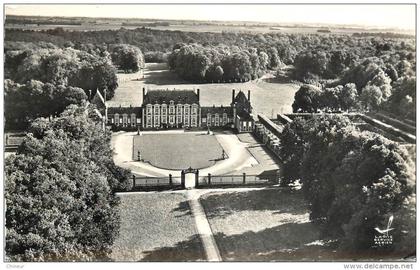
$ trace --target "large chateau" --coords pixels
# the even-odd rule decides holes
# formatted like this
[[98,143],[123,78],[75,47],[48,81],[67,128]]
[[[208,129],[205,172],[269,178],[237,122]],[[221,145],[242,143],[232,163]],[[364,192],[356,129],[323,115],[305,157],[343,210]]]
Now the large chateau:
[[[209,127],[226,128],[231,128],[235,129],[239,132],[249,132],[253,130],[254,124],[254,120],[252,116],[252,107],[250,101],[250,90],[246,96],[244,92],[240,91],[236,94],[235,90],[232,90],[232,97],[231,104],[226,106],[220,106],[202,107],[200,104],[200,90],[147,90],[143,87],[142,92],[142,103],[141,107],[107,107],[105,114],[108,124],[115,130],[123,129],[126,130],[141,130],[183,128],[205,128]],[[99,93],[99,99],[103,99]]]

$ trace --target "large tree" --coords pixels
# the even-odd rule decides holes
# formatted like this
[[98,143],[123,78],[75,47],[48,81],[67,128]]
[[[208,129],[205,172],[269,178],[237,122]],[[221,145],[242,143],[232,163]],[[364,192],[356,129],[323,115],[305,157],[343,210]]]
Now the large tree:
[[6,205],[6,255],[10,261],[57,261],[102,260],[106,259],[119,227],[119,216],[116,208],[118,201],[114,194],[115,191],[129,188],[128,172],[118,168],[113,164],[111,151],[109,147],[110,139],[110,131],[103,131],[101,122],[95,118],[90,107],[72,105],[59,117],[52,120],[40,119],[34,122],[27,137],[16,154],[7,158],[5,162],[6,189],[5,193]]
[[307,85],[302,85],[299,90],[295,93],[295,96],[294,101],[292,105],[293,109],[293,112],[317,112],[319,108],[320,110],[322,90],[319,88],[315,86],[305,84]]
[[126,44],[119,44],[113,46],[111,52],[112,59],[113,63],[121,69],[127,72],[136,72],[141,69],[144,68],[145,64],[143,53],[141,51],[138,47]]

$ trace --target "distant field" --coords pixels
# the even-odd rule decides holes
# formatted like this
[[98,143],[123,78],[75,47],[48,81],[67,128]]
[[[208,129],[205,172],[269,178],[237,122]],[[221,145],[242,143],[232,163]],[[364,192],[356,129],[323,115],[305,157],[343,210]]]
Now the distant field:
[[[228,32],[266,33],[316,33],[321,27],[285,26],[280,26],[272,27],[264,25],[257,26],[243,25],[227,25],[205,24],[198,24],[194,25],[190,24],[172,24],[168,26],[145,26],[145,27],[156,30],[164,30],[190,32],[211,32],[215,33]],[[5,24],[6,29],[42,30],[54,29],[55,28],[60,27],[66,30],[77,31],[92,31],[117,30],[122,28],[131,29],[141,28],[141,25],[136,26],[130,25],[123,25],[120,23],[111,22],[109,23],[101,23],[97,24],[91,23],[82,23],[81,25],[59,24],[39,24],[41,25],[33,24]],[[374,33],[379,32],[395,32],[395,30],[387,29],[373,29],[351,28],[330,28],[331,34],[348,34],[364,32],[370,32]],[[408,31],[405,31],[406,34],[415,34]]]
[[195,168],[205,168],[213,165],[222,157],[222,148],[218,142],[214,135],[199,134],[191,133],[184,133],[180,134],[144,134],[141,136],[134,136],[134,144],[133,159],[136,160],[138,151],[141,152],[142,159],[159,168],[172,169],[185,169],[190,167]]
[[[231,93],[232,89],[246,91],[251,90],[251,102],[255,112],[268,115],[269,117],[274,116],[278,113],[291,113],[295,93],[299,87],[297,84],[277,82],[272,79],[263,79],[242,83],[235,83],[195,84],[182,80],[175,74],[169,71],[165,64],[148,63],[144,72],[144,80],[141,73],[132,75],[122,74],[118,74],[119,80],[119,86],[114,97],[109,103],[112,106],[140,106],[142,102],[142,97],[141,90],[144,86],[147,89],[200,89],[200,101],[202,106],[223,105],[228,106],[231,102]],[[127,79],[127,76],[133,76],[132,80]],[[137,78],[142,79],[137,82]]]
[[113,244],[111,258],[118,261],[201,261],[206,259],[199,235],[198,235],[188,202],[184,195],[180,193],[133,193],[120,195],[121,201],[119,208],[121,219],[121,225],[119,234]]

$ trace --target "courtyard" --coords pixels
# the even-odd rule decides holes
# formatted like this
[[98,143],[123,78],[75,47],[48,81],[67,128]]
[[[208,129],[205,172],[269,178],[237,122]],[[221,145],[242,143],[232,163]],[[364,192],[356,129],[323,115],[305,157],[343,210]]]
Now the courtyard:
[[223,160],[222,155],[224,151],[214,135],[210,135],[203,133],[186,133],[167,133],[135,135],[133,138],[133,160],[137,160],[139,151],[143,161],[149,163],[155,167],[174,170],[181,170],[191,167],[197,169],[213,166],[218,161]]

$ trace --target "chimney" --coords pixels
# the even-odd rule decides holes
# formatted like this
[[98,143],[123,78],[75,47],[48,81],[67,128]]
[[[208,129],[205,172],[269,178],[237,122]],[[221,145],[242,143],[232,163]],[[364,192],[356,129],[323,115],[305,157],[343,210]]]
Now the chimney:
[[235,89],[232,89],[232,105],[234,103],[235,95]]
[[146,92],[145,88],[143,87],[142,91],[143,93],[142,98],[143,96],[143,101],[142,102],[144,103]]
[[248,90],[248,102],[250,102],[250,90]]
[[199,102],[200,99],[200,89],[197,89],[196,93],[197,91],[197,96]]

